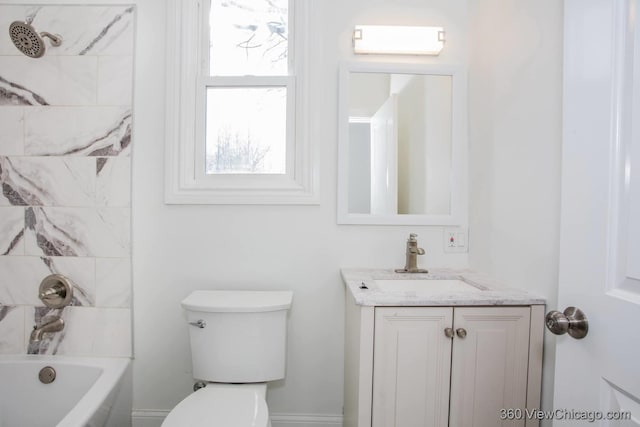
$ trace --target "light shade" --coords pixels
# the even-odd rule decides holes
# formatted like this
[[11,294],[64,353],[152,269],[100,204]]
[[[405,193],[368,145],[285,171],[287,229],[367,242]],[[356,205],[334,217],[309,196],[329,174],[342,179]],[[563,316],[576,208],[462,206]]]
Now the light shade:
[[354,28],[353,39],[353,46],[355,54],[394,54],[417,55],[438,55],[444,46],[444,29],[440,27],[393,26],[380,26],[358,25]]

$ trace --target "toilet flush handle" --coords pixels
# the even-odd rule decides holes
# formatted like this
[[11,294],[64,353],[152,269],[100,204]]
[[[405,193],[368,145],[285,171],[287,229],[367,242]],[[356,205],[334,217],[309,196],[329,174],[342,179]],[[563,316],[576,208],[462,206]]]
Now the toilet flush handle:
[[189,322],[190,325],[200,328],[205,328],[206,326],[206,321],[200,319],[196,321]]

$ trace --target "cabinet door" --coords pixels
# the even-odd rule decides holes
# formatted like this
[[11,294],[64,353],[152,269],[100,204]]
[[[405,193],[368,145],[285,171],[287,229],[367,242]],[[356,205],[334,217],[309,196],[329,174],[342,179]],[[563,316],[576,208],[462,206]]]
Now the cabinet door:
[[525,420],[500,420],[500,409],[518,408],[525,414],[526,401],[529,343],[530,307],[462,307],[454,309],[454,330],[464,329],[466,333],[464,339],[458,335],[454,338],[452,361],[450,425],[458,427],[517,426],[525,426]]
[[424,307],[418,308],[376,307],[375,312],[373,394],[372,427],[448,427],[448,417],[451,351],[452,340],[445,336],[444,330],[451,327],[453,314],[452,307]]

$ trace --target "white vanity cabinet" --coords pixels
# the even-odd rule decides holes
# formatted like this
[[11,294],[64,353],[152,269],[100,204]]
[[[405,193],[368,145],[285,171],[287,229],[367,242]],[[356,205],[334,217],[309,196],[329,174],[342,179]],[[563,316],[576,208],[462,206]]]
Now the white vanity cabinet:
[[485,426],[498,425],[500,408],[526,408],[529,346],[530,307],[375,307],[372,415],[372,427],[400,426],[404,427]]
[[[345,381],[344,427],[406,427],[537,426],[539,421],[526,419],[526,410],[539,409],[540,401],[544,305],[538,300],[522,299],[522,304],[502,305],[494,300],[492,304],[478,305],[478,299],[467,301],[470,305],[375,305],[376,301],[353,297],[355,288],[346,290]],[[501,419],[501,409],[518,409],[522,419]],[[381,303],[390,303],[382,296]]]

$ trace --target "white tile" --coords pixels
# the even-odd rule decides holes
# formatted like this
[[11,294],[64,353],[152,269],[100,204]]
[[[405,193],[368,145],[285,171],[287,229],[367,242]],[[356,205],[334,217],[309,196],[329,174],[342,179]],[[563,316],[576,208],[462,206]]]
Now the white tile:
[[24,207],[0,207],[0,255],[20,255],[24,254]]
[[130,253],[130,210],[126,208],[35,208],[27,208],[26,212],[25,253],[29,255],[46,255],[112,257],[128,257]]
[[95,305],[96,297],[96,273],[95,259],[90,257],[46,257],[43,261],[51,273],[61,274],[66,277],[72,282],[74,287],[73,294],[73,305],[86,307]]
[[[0,106],[0,155],[4,156],[15,155],[19,155],[23,154],[24,150],[23,124],[24,108],[11,106]],[[0,105],[4,102],[0,98]]]
[[28,109],[25,114],[25,153],[32,155],[103,156],[128,156],[130,152],[131,113],[127,107],[44,107]]
[[[58,50],[58,54],[69,55],[133,55],[134,23],[134,8],[130,6],[57,6],[53,7],[43,7],[38,16],[40,25],[48,25],[66,38]],[[77,24],[82,21],[82,25]]]
[[[7,28],[12,21],[23,21],[31,14],[35,29],[63,35],[62,47],[54,47],[46,40],[47,53],[40,59],[27,58],[14,47],[8,37],[0,37],[0,92],[8,95],[0,97],[0,156],[5,156],[1,181],[30,203],[30,208],[12,206],[6,195],[0,196],[0,251],[13,241],[28,216],[31,225],[6,256],[0,256],[0,304],[22,304],[16,309],[6,309],[6,316],[0,320],[0,352],[24,353],[35,315],[46,312],[36,294],[42,278],[52,273],[65,274],[75,283],[74,293],[76,305],[61,310],[67,323],[64,332],[52,334],[47,339],[49,353],[131,356],[131,286],[130,237],[131,161],[130,156],[135,7],[123,5],[106,6],[80,5],[4,5],[0,6],[0,28]],[[45,252],[72,256],[44,256]],[[104,308],[93,308],[97,300]]]
[[105,158],[99,157],[97,161],[96,202],[96,206],[123,207],[129,207],[131,204],[131,157],[109,157]]
[[131,278],[131,262],[129,258],[96,258],[96,306],[101,307],[114,307],[127,308],[131,306],[132,281]]
[[96,208],[91,218],[90,225],[92,233],[92,240],[90,246],[92,255],[96,257],[130,257],[131,235],[131,216],[129,208],[106,208]]
[[88,227],[90,222],[87,218],[88,214],[85,208],[48,208],[28,207],[25,212],[25,251],[27,255],[67,256],[71,257],[80,256],[92,256],[88,244],[91,238]]
[[92,354],[103,356],[131,356],[132,352],[132,337],[131,332],[132,328],[131,321],[131,313],[130,309],[122,308],[107,308],[105,309],[93,309],[98,311],[97,316],[97,323],[94,329],[94,341],[92,350]]
[[98,98],[97,103],[100,105],[119,105],[130,106],[132,102],[133,70],[133,56],[117,55],[119,56],[100,56],[98,59]]
[[47,276],[54,273],[61,274],[69,278],[74,284],[74,294],[81,305],[92,305],[95,300],[95,262],[94,258],[72,257],[48,257],[26,256],[1,256],[0,261],[0,303],[12,305],[30,305],[41,306],[42,302],[38,298],[38,291],[41,281]]
[[22,104],[29,105],[95,105],[97,96],[97,57],[69,56],[45,56],[36,60],[22,55],[20,56],[0,56],[0,64],[1,76],[6,82],[0,81],[0,87],[7,91],[15,97],[22,99]]
[[26,351],[24,336],[25,331],[24,312],[24,308],[19,306],[6,306],[0,304],[0,354],[24,354]]
[[[82,157],[14,157],[0,158],[0,166],[3,172],[1,178],[4,189],[10,189],[14,199],[11,204],[23,204],[35,206],[94,206],[96,184],[95,169],[95,159]],[[1,199],[7,199],[5,194]]]
[[50,347],[48,352],[62,355],[122,356],[130,356],[132,351],[131,340],[131,317],[129,309],[109,308],[104,309],[98,308],[70,307],[64,309],[62,316],[65,321],[65,326],[62,337],[54,348]]
[[[133,9],[129,6],[80,6],[64,5],[32,6],[0,5],[0,28],[7,28],[12,21],[24,21],[28,15],[34,15],[33,26],[40,32],[45,31],[61,35],[63,39],[62,45],[58,47],[52,47],[48,41],[45,42],[47,47],[46,56],[70,55],[123,54],[132,54],[134,19]],[[1,37],[0,42],[0,55],[21,55],[7,37]]]
[[110,7],[104,15],[104,22],[108,21],[101,31],[101,35],[106,29],[105,35],[98,40],[87,53],[89,54],[108,55],[134,55],[135,17],[136,9],[134,5],[129,5],[118,8]]
[[40,305],[41,303],[38,298],[38,288],[42,279],[48,275],[47,271],[41,260],[36,257],[10,256],[0,257],[0,300],[3,304],[14,305]]

